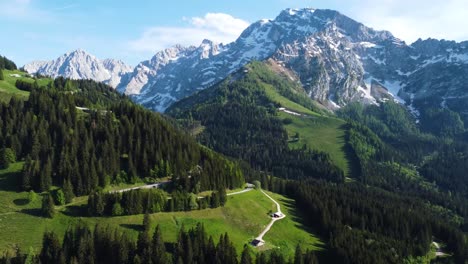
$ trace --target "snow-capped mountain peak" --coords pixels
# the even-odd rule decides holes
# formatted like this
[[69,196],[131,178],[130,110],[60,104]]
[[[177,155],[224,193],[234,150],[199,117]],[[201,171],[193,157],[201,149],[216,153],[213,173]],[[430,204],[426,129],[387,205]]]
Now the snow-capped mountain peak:
[[73,79],[91,79],[99,82],[103,82],[115,88],[120,82],[121,77],[126,73],[131,72],[132,68],[126,65],[121,61],[109,59],[101,61],[94,56],[81,49],[78,49],[67,53],[54,60],[46,62],[42,61],[32,62],[24,66],[24,68],[28,73],[35,74],[37,73],[42,75],[54,77],[54,78],[60,76]]
[[[291,79],[300,83],[307,94],[312,98],[331,108],[337,108],[354,101],[376,104],[382,101],[394,99],[408,106],[415,113],[429,104],[454,109],[468,117],[466,110],[466,87],[468,72],[468,42],[457,43],[453,41],[419,40],[410,46],[387,31],[374,30],[336,11],[318,9],[285,9],[274,19],[264,19],[254,23],[244,30],[237,40],[228,44],[219,44],[209,40],[203,40],[199,46],[184,47],[177,45],[158,52],[151,59],[141,62],[132,71],[121,62],[110,60],[101,61],[81,50],[68,53],[51,62],[35,62],[25,66],[25,70],[53,76],[61,75],[73,78],[89,78],[114,83],[122,76],[117,89],[129,95],[137,102],[155,111],[163,111],[174,102],[221,81],[253,60],[263,61],[267,60],[279,70],[288,73]],[[115,71],[128,73],[113,79],[112,75]],[[426,97],[434,95],[438,97],[427,100]]]

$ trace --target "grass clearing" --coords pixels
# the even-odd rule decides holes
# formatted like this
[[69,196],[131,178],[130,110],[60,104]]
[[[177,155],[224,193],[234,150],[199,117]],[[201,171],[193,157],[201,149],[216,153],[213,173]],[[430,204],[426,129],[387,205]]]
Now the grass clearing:
[[[322,250],[326,245],[311,233],[313,232],[296,220],[301,219],[301,215],[295,210],[295,202],[294,200],[272,192],[266,192],[281,205],[281,210],[287,216],[283,219],[275,222],[270,231],[264,236],[264,240],[269,244],[270,244],[284,254],[291,254],[294,250],[299,243],[303,249]],[[291,228],[293,226],[296,228]]]
[[291,148],[301,148],[304,144],[313,149],[323,151],[329,154],[334,163],[348,175],[352,174],[351,162],[347,151],[345,135],[346,132],[344,126],[346,121],[336,118],[323,116],[299,104],[294,102],[283,96],[271,85],[263,83],[263,86],[268,97],[273,101],[279,103],[282,107],[295,112],[307,115],[307,117],[300,117],[288,114],[280,111],[278,116],[282,119],[290,118],[293,122],[284,126],[288,133],[290,138],[293,138],[299,132],[299,140],[289,143]]
[[278,93],[278,92],[272,85],[263,83],[263,86],[267,95],[271,100],[280,104],[281,106],[293,111],[296,112],[309,115],[315,116],[319,116],[321,115],[299,104],[292,101]]
[[[8,170],[0,170],[0,238],[0,252],[19,247],[26,251],[31,246],[37,251],[41,246],[43,232],[47,230],[53,230],[61,237],[69,226],[81,221],[92,226],[98,223],[115,227],[126,232],[132,237],[136,239],[143,220],[143,215],[138,215],[114,217],[75,217],[71,212],[87,203],[87,197],[79,197],[74,199],[73,203],[65,207],[57,207],[58,211],[54,219],[47,219],[40,216],[41,198],[39,193],[35,202],[29,203],[28,198],[28,192],[18,192],[17,188],[23,162],[14,163]],[[175,242],[179,231],[183,225],[185,229],[194,228],[198,222],[203,223],[208,234],[213,236],[216,242],[220,235],[228,232],[240,255],[243,246],[257,236],[270,221],[269,213],[276,210],[275,204],[259,191],[254,190],[246,193],[230,196],[225,207],[220,208],[186,212],[163,213],[151,214],[153,227],[160,223],[164,239],[169,242]],[[292,201],[280,195],[270,193],[281,205],[288,217],[283,220],[277,222],[265,237],[269,248],[278,247],[287,254],[293,254],[297,243],[301,243],[307,248],[316,249],[320,248],[322,244],[319,239],[309,233],[295,216],[295,210]]]
[[[13,71],[9,70],[3,70],[5,80],[0,80],[0,102],[8,102],[11,98],[13,96],[26,100],[29,96],[29,92],[20,90],[16,88],[15,84],[18,79],[25,81],[31,82],[31,83],[35,81],[35,79],[31,78],[27,73],[16,70]],[[51,79],[47,78],[42,78],[37,80],[39,85],[40,86],[44,86],[50,83]]]
[[337,118],[329,117],[317,117],[303,118],[280,112],[279,115],[280,119],[291,119],[292,123],[283,125],[292,139],[299,132],[299,140],[289,143],[290,148],[301,148],[304,144],[313,149],[323,151],[329,154],[334,163],[345,172],[346,175],[350,175],[352,169],[349,154],[347,153],[346,140],[346,129],[344,128],[345,122]]

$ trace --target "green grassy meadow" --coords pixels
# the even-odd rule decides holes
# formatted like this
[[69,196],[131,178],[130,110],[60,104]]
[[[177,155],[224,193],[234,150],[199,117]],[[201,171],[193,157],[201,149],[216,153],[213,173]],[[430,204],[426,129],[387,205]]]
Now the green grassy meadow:
[[291,115],[283,112],[279,112],[279,118],[283,120],[287,118],[292,120],[292,123],[283,125],[288,132],[289,138],[293,138],[299,132],[299,140],[290,142],[290,148],[301,148],[305,144],[310,148],[328,153],[336,165],[344,171],[346,175],[350,176],[351,170],[350,165],[351,163],[347,154],[345,134],[346,134],[345,121],[338,118],[325,116],[319,114],[299,104],[294,102],[283,96],[271,85],[263,83],[263,87],[267,95],[271,100],[292,111],[306,115],[302,117]]
[[352,169],[350,159],[347,153],[346,142],[346,135],[345,122],[341,119],[330,117],[297,117],[280,111],[279,115],[280,119],[288,119],[292,120],[292,123],[283,125],[292,139],[299,132],[299,140],[290,142],[289,144],[291,148],[301,148],[305,144],[310,148],[328,153],[335,164],[344,171],[346,175],[349,175]]
[[[26,251],[32,246],[37,252],[41,245],[43,231],[53,230],[61,237],[70,225],[82,222],[93,226],[98,223],[118,228],[136,239],[139,231],[142,227],[143,215],[138,215],[114,217],[90,217],[76,216],[73,212],[88,202],[86,197],[75,198],[74,202],[67,206],[57,207],[57,214],[52,220],[40,216],[41,197],[38,193],[36,200],[29,204],[28,197],[28,192],[18,192],[17,188],[23,163],[19,162],[11,165],[9,169],[0,171],[0,238],[0,252],[7,250],[12,250],[19,247]],[[208,234],[213,236],[216,242],[220,235],[227,232],[235,245],[239,255],[244,245],[257,236],[270,221],[269,212],[277,210],[275,204],[259,191],[254,190],[243,194],[229,196],[225,207],[187,212],[159,213],[151,215],[153,226],[160,225],[162,229],[164,239],[168,242],[175,242],[179,231],[183,227],[187,229],[194,227],[199,223],[203,223]],[[319,249],[323,246],[322,242],[306,230],[297,218],[294,206],[294,201],[277,194],[269,193],[282,205],[282,209],[288,217],[276,223],[265,237],[266,245],[258,250],[278,248],[284,253],[292,255],[297,243],[301,243],[304,248]]]
[[319,114],[297,103],[296,103],[281,95],[272,85],[263,83],[263,86],[267,95],[271,100],[280,104],[281,106],[296,112],[309,115],[316,116],[320,116]]
[[[15,96],[23,99],[27,99],[29,95],[29,92],[20,90],[15,87],[16,80],[20,79],[24,81],[32,82],[36,81],[32,78],[28,77],[27,73],[17,70],[12,71],[10,70],[3,70],[5,80],[0,80],[0,102],[8,102],[12,96]],[[47,78],[42,78],[37,80],[39,85],[40,86],[44,86],[51,82],[51,79]],[[19,75],[21,77],[16,77],[15,75]]]

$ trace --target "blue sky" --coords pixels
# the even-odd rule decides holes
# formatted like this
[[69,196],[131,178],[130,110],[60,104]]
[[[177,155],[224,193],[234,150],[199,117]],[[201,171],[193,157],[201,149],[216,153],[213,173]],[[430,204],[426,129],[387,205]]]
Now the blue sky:
[[385,29],[390,31],[396,36],[410,43],[419,38],[433,37],[457,40],[468,40],[468,21],[465,17],[468,13],[468,1],[464,0],[375,0],[371,1],[353,0],[212,0],[201,0],[191,1],[185,0],[153,1],[87,0],[0,0],[0,31],[2,35],[0,42],[0,54],[5,55],[21,65],[34,60],[51,60],[69,51],[81,48],[100,58],[118,58],[133,66],[139,62],[150,58],[160,49],[179,43],[186,45],[198,45],[204,37],[220,42],[232,42],[248,24],[264,18],[274,18],[282,10],[289,7],[297,8],[306,7],[335,9],[356,20],[376,29]]

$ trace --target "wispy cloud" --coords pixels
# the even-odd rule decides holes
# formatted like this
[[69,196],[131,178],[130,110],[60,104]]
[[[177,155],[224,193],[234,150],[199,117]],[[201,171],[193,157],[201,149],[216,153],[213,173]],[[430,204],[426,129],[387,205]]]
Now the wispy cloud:
[[[79,7],[79,4],[75,3],[70,3],[72,4],[68,4],[63,6],[59,6],[53,9],[53,11],[61,11],[75,8]],[[24,0],[26,1],[28,0]]]
[[348,4],[352,7],[347,11],[348,15],[364,23],[377,29],[383,29],[391,31],[394,35],[410,43],[419,38],[426,38],[430,37],[439,39],[468,40],[468,21],[466,18],[466,10],[468,10],[468,1],[464,0],[447,0],[443,1],[437,0],[380,0],[372,1],[363,6],[361,0],[350,0]]
[[227,43],[234,41],[240,34],[243,30],[249,26],[249,23],[243,20],[224,13],[207,13],[204,17],[182,18],[188,25],[181,27],[152,27],[145,30],[139,38],[130,42],[129,45],[132,50],[143,52],[154,52],[177,44],[188,45],[199,45],[203,39],[209,39],[216,42]]
[[5,18],[12,20],[29,21],[41,21],[43,22],[52,20],[52,14],[35,6],[33,0],[14,0],[8,1],[4,0],[0,0],[0,17]]

